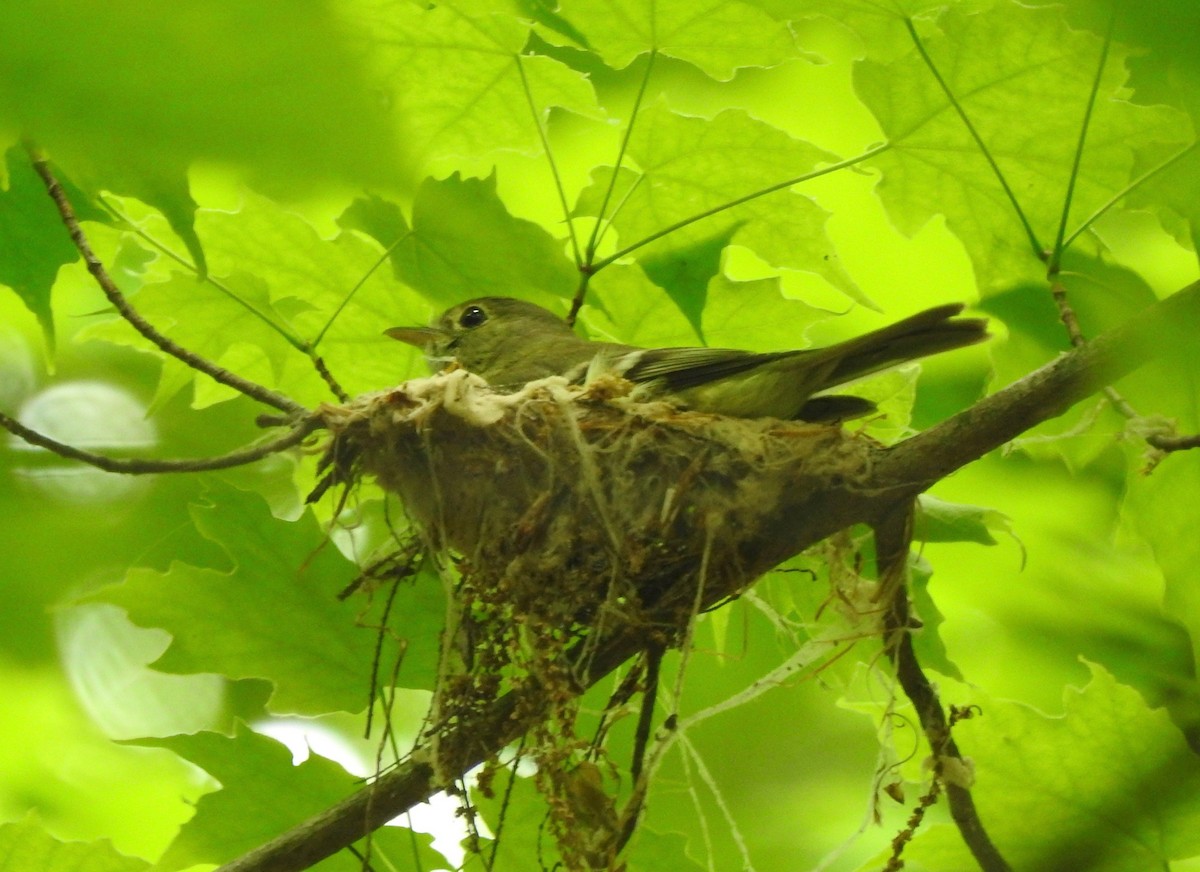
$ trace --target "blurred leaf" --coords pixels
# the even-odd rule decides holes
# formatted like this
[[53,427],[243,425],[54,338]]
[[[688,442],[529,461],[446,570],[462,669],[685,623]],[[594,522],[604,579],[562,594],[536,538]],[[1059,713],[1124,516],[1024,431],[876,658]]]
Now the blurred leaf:
[[[368,706],[379,615],[353,600],[339,602],[335,595],[355,577],[355,570],[317,528],[310,514],[293,524],[272,519],[259,497],[223,488],[213,491],[211,504],[191,509],[198,531],[224,548],[234,566],[228,571],[176,563],[165,573],[134,568],[123,584],[102,590],[94,598],[126,608],[135,624],[163,628],[173,635],[171,646],[155,665],[162,670],[183,673],[214,672],[234,678],[266,678],[276,685],[270,704],[274,712],[312,715],[335,711],[361,711]],[[439,630],[444,616],[440,587],[404,583],[393,612],[405,622],[398,630],[408,641],[399,682],[406,687],[430,687],[436,671]]]
[[[1098,872],[1136,872],[1165,866],[1200,851],[1200,763],[1164,712],[1149,709],[1136,692],[1115,682],[1108,673],[1093,665],[1091,682],[1084,688],[1067,690],[1063,717],[1047,717],[1026,706],[972,695],[982,712],[955,727],[955,738],[974,763],[976,803],[992,837],[1014,869],[1086,869]],[[973,862],[956,830],[943,825],[920,834],[905,854],[913,869],[938,870],[972,867]]]
[[940,674],[960,681],[965,680],[958,666],[950,657],[940,631],[946,619],[929,590],[930,579],[936,570],[922,556],[915,555],[910,558],[910,593],[913,609],[920,624],[912,634],[914,649],[923,668],[933,670]]
[[[292,762],[292,752],[279,742],[257,734],[242,726],[233,737],[208,732],[138,742],[142,745],[168,748],[208,772],[221,783],[222,789],[201,797],[196,806],[196,814],[184,827],[155,868],[168,872],[200,863],[227,863],[361,789],[364,783],[331,761],[313,754],[296,766]],[[401,870],[424,870],[444,865],[441,857],[429,848],[430,837],[388,826],[376,831],[370,843],[376,862],[386,862],[386,868]],[[363,862],[345,850],[312,867],[327,872],[359,872]]]
[[1164,607],[1170,615],[1188,630],[1195,662],[1200,662],[1200,586],[1197,582],[1197,569],[1200,565],[1200,542],[1194,532],[1196,521],[1196,494],[1200,494],[1200,457],[1194,451],[1182,453],[1167,460],[1168,467],[1158,469],[1153,475],[1135,480],[1130,485],[1126,508],[1130,520],[1150,547],[1165,580]]
[[31,813],[22,821],[0,825],[0,872],[140,872],[151,868],[149,863],[140,859],[124,856],[117,852],[107,840],[89,842],[59,841],[46,832]]
[[335,178],[363,183],[398,184],[405,178],[398,124],[374,99],[347,39],[344,25],[332,17],[325,3],[303,0],[284,10],[267,0],[231,4],[215,0],[199,0],[184,7],[119,0],[96,6],[45,0],[22,0],[7,7],[0,38],[0,129],[18,129],[48,149],[60,162],[106,179],[109,171],[138,182],[128,191],[170,209],[174,196],[163,202],[149,194],[155,178],[181,178],[189,162],[199,158],[236,163],[293,182]]
[[1001,512],[990,508],[948,502],[928,494],[922,494],[919,499],[913,535],[915,540],[929,542],[973,542],[985,545],[998,544],[992,533],[998,532],[1013,536],[1011,520]]

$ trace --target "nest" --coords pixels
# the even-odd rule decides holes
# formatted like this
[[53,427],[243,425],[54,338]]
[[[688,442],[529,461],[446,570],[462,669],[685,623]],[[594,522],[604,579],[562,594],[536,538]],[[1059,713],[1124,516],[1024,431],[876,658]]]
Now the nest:
[[582,388],[554,378],[531,383],[515,395],[496,393],[477,377],[461,370],[415,381],[323,411],[334,438],[331,454],[349,475],[368,473],[401,499],[435,551],[454,553],[478,587],[501,593],[513,611],[561,627],[602,622],[615,611],[623,621],[641,620],[653,609],[655,623],[678,626],[672,612],[707,606],[738,593],[769,568],[815,541],[805,530],[846,512],[847,496],[865,491],[874,443],[833,426],[763,419],[738,419],[680,410],[665,403],[634,403],[623,380],[607,377]]

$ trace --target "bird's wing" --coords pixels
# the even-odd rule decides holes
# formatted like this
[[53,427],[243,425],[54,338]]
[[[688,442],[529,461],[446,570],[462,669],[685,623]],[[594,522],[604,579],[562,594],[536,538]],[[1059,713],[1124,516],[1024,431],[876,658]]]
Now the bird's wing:
[[705,384],[711,381],[742,373],[779,358],[797,354],[797,352],[757,353],[739,350],[699,347],[648,349],[632,353],[617,361],[617,369],[625,378],[635,382],[661,381],[669,390],[676,391]]

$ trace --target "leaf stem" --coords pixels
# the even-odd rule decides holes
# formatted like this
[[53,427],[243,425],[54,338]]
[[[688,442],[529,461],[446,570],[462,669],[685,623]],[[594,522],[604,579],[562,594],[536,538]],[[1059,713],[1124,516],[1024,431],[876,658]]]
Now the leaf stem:
[[1155,167],[1151,168],[1114,195],[1099,207],[1080,224],[1062,243],[1064,249],[1068,247],[1104,214],[1132,192],[1194,151],[1200,146],[1200,141],[1193,142]]
[[703,211],[674,223],[642,239],[595,263],[592,268],[592,273],[597,272],[616,261],[645,246],[686,226],[761,197],[806,181],[864,162],[890,149],[892,145],[885,143],[856,156],[775,184]]
[[657,49],[652,49],[648,56],[646,67],[631,109],[629,118],[618,151],[616,162],[612,169],[609,182],[587,245],[585,264],[590,267],[596,250],[612,221],[606,221],[606,214],[629,144],[651,76],[657,54]]
[[1086,105],[1073,158],[1055,242],[1048,261],[1048,272],[1051,276],[1058,271],[1061,265],[1061,260],[1065,247],[1066,229],[1090,124],[1101,82],[1111,46],[1112,36],[1116,13],[1114,8],[1110,16]]
[[1040,243],[1014,192],[977,129],[941,74],[920,37],[911,18],[904,18],[905,25],[918,52],[974,141],[993,172],[1017,215],[1035,255],[1039,260],[1043,260],[1045,256],[1044,246]]
[[568,232],[574,260],[578,267],[584,262],[570,211],[561,175],[552,151],[546,131],[532,93],[530,84],[519,54],[515,58],[515,60],[523,91],[548,162]]
[[337,318],[370,277],[385,263],[397,247],[410,236],[412,231],[408,230],[385,249],[382,253],[348,292],[313,339],[306,349],[311,352],[315,350]]

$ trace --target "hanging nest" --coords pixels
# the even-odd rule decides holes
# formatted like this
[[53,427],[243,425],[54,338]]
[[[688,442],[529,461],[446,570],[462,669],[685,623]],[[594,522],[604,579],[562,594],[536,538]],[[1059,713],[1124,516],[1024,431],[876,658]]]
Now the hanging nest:
[[325,459],[344,480],[366,473],[399,497],[435,552],[455,554],[475,587],[501,598],[513,612],[559,628],[645,621],[671,632],[687,614],[737,594],[770,568],[862,514],[875,442],[831,426],[763,419],[738,419],[680,410],[668,404],[633,402],[628,381],[607,377],[581,388],[553,378],[531,383],[518,393],[496,393],[480,378],[461,370],[413,381],[321,412],[335,438]]

